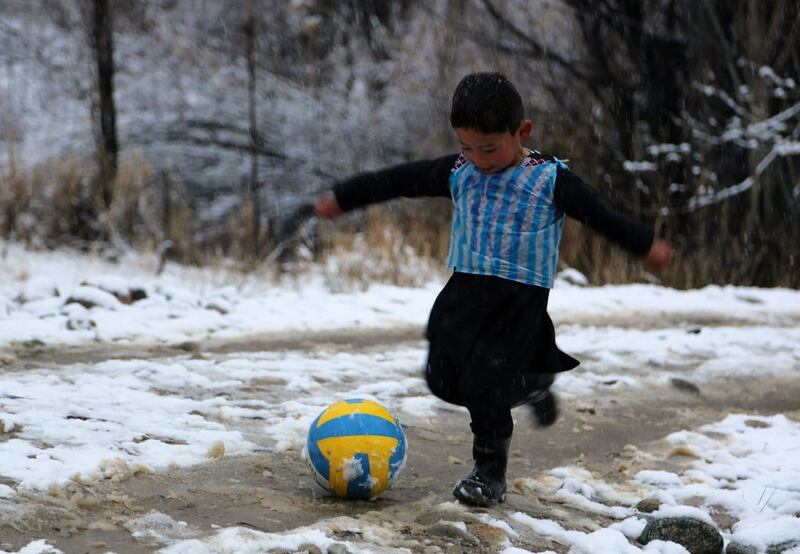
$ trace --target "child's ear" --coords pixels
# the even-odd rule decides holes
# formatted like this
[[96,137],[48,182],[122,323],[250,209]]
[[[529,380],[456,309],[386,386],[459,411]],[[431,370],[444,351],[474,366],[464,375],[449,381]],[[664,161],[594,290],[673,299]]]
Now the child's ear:
[[517,135],[520,142],[524,142],[530,137],[532,130],[532,121],[529,119],[523,119],[517,132]]

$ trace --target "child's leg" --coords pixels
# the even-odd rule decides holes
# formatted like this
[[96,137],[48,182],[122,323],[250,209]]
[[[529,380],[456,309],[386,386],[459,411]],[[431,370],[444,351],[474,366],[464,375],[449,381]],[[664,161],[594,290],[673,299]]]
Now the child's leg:
[[540,374],[539,389],[533,394],[530,401],[535,419],[540,426],[549,426],[555,423],[558,417],[558,407],[555,395],[550,390],[550,386],[554,383],[555,375],[551,374]]
[[513,420],[510,407],[505,405],[491,404],[486,404],[485,401],[477,400],[470,402],[467,406],[471,419],[470,427],[474,435],[486,438],[510,438],[513,431]]
[[532,409],[534,417],[538,425],[544,427],[554,424],[558,417],[558,406],[555,395],[547,388],[536,391],[530,398],[529,403]]
[[505,478],[513,423],[509,406],[491,405],[474,402],[468,406],[471,417],[471,427],[473,431],[473,446],[472,450],[474,465],[472,472],[456,484],[453,493],[459,500],[471,505],[488,506],[505,500],[506,488]]
[[552,392],[549,387],[553,384],[555,376],[552,374],[540,374],[534,390],[526,397],[521,401],[516,403],[514,407],[525,404],[529,406],[535,420],[538,425],[543,427],[553,425],[558,417],[558,406],[555,395]]

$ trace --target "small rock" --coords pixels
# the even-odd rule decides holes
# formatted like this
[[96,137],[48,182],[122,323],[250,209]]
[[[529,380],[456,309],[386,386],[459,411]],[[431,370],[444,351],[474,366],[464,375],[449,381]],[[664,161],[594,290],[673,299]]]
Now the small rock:
[[350,552],[344,544],[340,543],[335,543],[330,545],[327,550],[327,554],[350,554]]
[[699,326],[691,326],[686,329],[687,334],[700,334],[702,330],[703,329]]
[[117,309],[120,305],[120,302],[116,296],[108,292],[101,289],[88,286],[79,286],[70,296],[64,304],[77,303],[88,309],[96,307],[100,307],[111,310]]
[[766,554],[782,554],[788,551],[793,550],[800,545],[800,539],[793,539],[791,540],[767,546]]
[[147,298],[147,294],[145,290],[140,288],[132,288],[130,291],[131,302],[136,302]]
[[669,380],[673,386],[679,390],[693,394],[700,395],[700,389],[693,383],[687,380],[673,377]]
[[306,543],[307,544],[301,544],[299,547],[291,549],[280,548],[272,550],[269,550],[270,553],[275,554],[323,554],[321,549],[315,545]]
[[661,502],[659,499],[653,497],[649,497],[640,501],[636,506],[636,510],[643,513],[651,513],[659,509]]
[[646,544],[654,540],[672,541],[683,546],[692,554],[721,554],[724,544],[723,537],[714,527],[703,521],[687,517],[670,517],[659,519],[654,519],[648,522],[638,541],[642,544]]
[[[781,554],[800,546],[800,539],[794,539],[785,542],[769,545],[764,553],[768,554]],[[728,545],[725,551],[728,554],[758,554],[759,552],[758,548],[750,545],[746,545],[732,541]]]
[[467,523],[473,523],[478,522],[477,518],[471,514],[455,509],[448,509],[445,507],[436,507],[430,510],[424,511],[415,518],[415,523],[424,526],[430,526],[442,521],[453,521],[458,520]]
[[96,323],[94,320],[87,318],[75,317],[67,320],[66,325],[67,329],[72,331],[79,330],[91,330],[96,328]]
[[177,345],[178,349],[188,352],[196,352],[200,350],[200,346],[197,342],[187,341]]
[[429,535],[444,538],[453,541],[458,541],[461,545],[476,546],[480,545],[478,539],[468,532],[451,522],[440,521],[428,527],[427,531]]
[[758,554],[757,548],[752,546],[747,545],[743,545],[735,542],[730,542],[725,550],[726,554]]
[[226,315],[232,310],[231,305],[227,302],[223,300],[219,299],[215,299],[210,301],[205,305],[206,309],[216,311],[222,315]]
[[48,345],[43,341],[37,338],[33,339],[22,341],[21,346],[29,352],[29,353],[38,351],[42,349]]
[[748,419],[744,422],[746,426],[753,428],[769,428],[770,424],[766,422],[754,419]]
[[5,365],[10,365],[14,363],[15,363],[16,359],[13,355],[9,354],[0,354],[0,364]]
[[112,295],[123,304],[131,304],[133,300],[132,296],[133,290],[125,278],[109,275],[99,275],[88,278],[81,283],[82,286],[99,289]]

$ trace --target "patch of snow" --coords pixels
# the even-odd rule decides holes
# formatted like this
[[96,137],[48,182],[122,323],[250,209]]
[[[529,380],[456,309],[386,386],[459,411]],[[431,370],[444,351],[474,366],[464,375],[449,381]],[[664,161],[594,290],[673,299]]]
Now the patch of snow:
[[[325,553],[331,545],[340,544],[353,554],[367,554],[371,552],[398,551],[391,549],[380,549],[362,548],[352,542],[337,541],[329,537],[323,530],[310,527],[301,527],[285,533],[268,533],[240,527],[234,527],[221,530],[212,536],[201,541],[197,540],[182,541],[176,542],[157,551],[161,554],[175,554],[233,552],[244,554],[253,554],[281,549],[292,552],[298,551],[304,546],[314,545]],[[364,529],[357,528],[348,531],[364,531]]]
[[683,517],[688,518],[697,519],[716,527],[715,523],[708,513],[708,512],[697,507],[681,505],[672,506],[666,505],[662,505],[659,509],[649,515],[657,519]]
[[341,467],[339,468],[343,474],[343,478],[347,481],[351,481],[363,475],[364,471],[360,460],[356,457],[343,461]]
[[768,515],[764,515],[760,517],[756,516],[745,521],[740,521],[733,526],[733,533],[729,535],[730,539],[742,544],[755,547],[760,552],[764,552],[770,545],[796,541],[800,542],[800,519],[793,515],[784,515],[776,517]]
[[682,487],[683,484],[679,476],[671,472],[656,470],[644,470],[637,473],[635,479],[643,483],[661,487]]
[[646,553],[655,554],[691,554],[688,550],[681,545],[670,541],[653,540],[643,547],[642,551]]
[[588,499],[592,499],[594,496],[594,489],[590,486],[576,479],[568,478],[563,482],[560,490],[570,493],[582,496]]
[[12,552],[8,552],[0,549],[0,554],[64,554],[63,552],[47,544],[46,540],[42,539],[41,540],[37,540],[30,543],[18,551]]
[[152,511],[144,515],[130,519],[125,524],[125,528],[130,532],[134,539],[141,540],[151,540],[161,543],[165,543],[175,539],[182,538],[191,533],[187,523],[182,521],[177,521],[168,515],[157,511]]
[[633,161],[627,160],[623,162],[623,168],[625,172],[632,173],[636,173],[649,172],[657,170],[657,166],[654,162],[640,161]]
[[645,519],[635,516],[631,516],[620,522],[613,523],[610,527],[619,531],[627,537],[634,540],[639,538],[645,529],[647,522]]
[[486,514],[478,514],[478,520],[487,525],[500,529],[506,532],[509,537],[515,538],[519,536],[519,533],[515,530],[506,522],[500,519],[494,518]]
[[[1,475],[18,484],[0,487],[0,497],[14,497],[17,488],[43,489],[72,479],[113,479],[145,467],[154,469],[203,463],[221,443],[226,456],[247,453],[259,447],[301,452],[312,420],[330,403],[356,395],[378,400],[402,419],[429,425],[440,410],[456,410],[430,395],[422,374],[427,350],[421,332],[419,340],[389,349],[334,352],[327,349],[220,353],[157,359],[111,360],[99,363],[33,367],[0,372],[0,421],[8,437],[0,443]],[[382,286],[333,294],[321,278],[311,275],[295,281],[264,283],[223,272],[174,267],[160,276],[130,260],[116,264],[55,253],[44,255],[33,253],[22,261],[0,260],[0,336],[4,346],[19,340],[39,340],[50,346],[119,341],[129,345],[246,337],[253,333],[281,332],[282,338],[329,329],[421,327],[442,283],[433,283],[417,289]],[[677,291],[649,285],[577,287],[562,279],[551,297],[552,316],[559,324],[559,345],[583,360],[580,369],[560,375],[555,387],[561,395],[574,396],[667,383],[677,376],[699,385],[718,377],[790,374],[800,368],[799,342],[800,292],[736,287],[709,287],[693,291]],[[651,543],[641,549],[629,543],[643,525],[633,507],[644,496],[657,498],[661,506],[654,516],[690,515],[711,522],[709,513],[725,513],[739,521],[724,534],[727,539],[756,545],[774,536],[793,537],[792,517],[800,508],[800,493],[787,484],[799,481],[800,425],[787,417],[734,414],[715,424],[668,435],[667,444],[697,453],[671,472],[647,465],[655,460],[643,457],[641,471],[623,484],[605,482],[602,477],[580,467],[558,467],[528,482],[539,483],[533,489],[587,514],[600,514],[618,520],[601,529],[576,531],[557,521],[496,513],[478,520],[502,530],[520,546],[505,542],[502,549],[522,549],[525,528],[572,546],[572,552],[656,552],[673,554],[684,551],[672,543]],[[312,527],[276,535],[232,528],[203,539],[166,520],[165,548],[170,552],[244,551],[282,544],[334,544],[335,526],[348,525],[363,532],[359,544],[345,543],[350,552],[390,552],[401,531],[354,522],[347,518],[319,522]],[[88,309],[62,300],[83,286],[99,292],[145,288],[148,297],[140,302]],[[96,329],[66,329],[66,321],[81,318],[95,322]],[[445,505],[455,519],[467,510],[454,502]],[[30,283],[30,302],[17,301]],[[49,296],[53,283],[62,296]],[[9,252],[23,253],[11,244]]]

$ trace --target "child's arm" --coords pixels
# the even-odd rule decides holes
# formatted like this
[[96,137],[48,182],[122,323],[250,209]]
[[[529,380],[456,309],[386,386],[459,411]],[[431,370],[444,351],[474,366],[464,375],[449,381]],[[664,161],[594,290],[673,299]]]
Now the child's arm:
[[650,270],[660,270],[670,265],[672,257],[672,249],[669,242],[655,239],[652,228],[612,208],[602,200],[599,194],[571,171],[562,167],[558,171],[554,193],[556,206],[570,216],[598,231],[638,256],[642,256],[646,267]]
[[335,184],[332,190],[326,193],[316,201],[315,207],[319,216],[331,219],[354,209],[400,197],[441,196],[450,198],[449,179],[450,173],[459,155],[454,154],[436,159],[405,163],[387,169],[360,174]]

